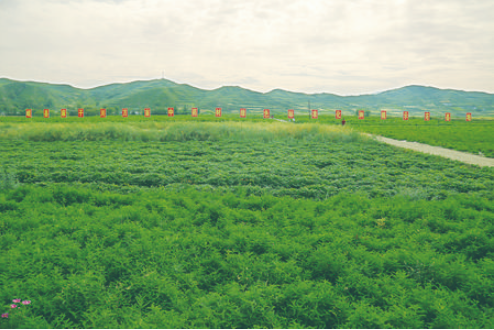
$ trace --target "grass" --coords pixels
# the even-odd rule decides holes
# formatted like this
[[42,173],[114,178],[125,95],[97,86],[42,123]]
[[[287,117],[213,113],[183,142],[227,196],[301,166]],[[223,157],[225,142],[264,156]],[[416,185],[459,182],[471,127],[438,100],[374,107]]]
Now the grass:
[[116,122],[71,122],[67,123],[53,122],[48,124],[43,122],[21,123],[0,123],[0,140],[52,141],[103,141],[108,140],[131,141],[187,141],[191,140],[202,141],[217,141],[221,139],[254,140],[268,140],[292,138],[297,139],[310,139],[314,137],[328,141],[342,139],[360,140],[364,139],[357,133],[340,127],[324,125],[305,124],[295,125],[279,122],[238,122],[234,121],[222,122],[166,121],[132,121],[128,123]]
[[[334,132],[341,132],[341,121],[334,119],[333,115],[320,115],[318,120],[309,119],[309,116],[297,116],[297,121],[295,125],[287,126],[280,123],[262,119],[262,112],[256,115],[252,114],[247,119],[240,119],[238,115],[224,114],[221,118],[217,118],[212,115],[202,115],[196,118],[182,115],[173,117],[161,116],[154,116],[150,118],[144,118],[140,116],[132,116],[128,118],[113,116],[103,119],[96,116],[83,118],[65,118],[53,117],[48,119],[40,118],[27,119],[22,117],[10,117],[2,118],[0,122],[0,134],[2,139],[43,139],[47,141],[60,139],[73,140],[115,138],[101,135],[102,130],[108,134],[122,134],[121,138],[155,140],[171,138],[162,136],[163,131],[168,131],[168,127],[176,128],[189,138],[196,139],[219,139],[218,134],[237,135],[245,139],[258,136],[259,130],[263,131],[276,130],[268,139],[272,140],[276,136],[287,137],[290,131],[307,131],[309,127],[314,127],[318,131],[324,130]],[[382,120],[374,115],[359,121],[355,116],[345,116],[347,130],[359,131],[388,137],[401,140],[414,141],[494,158],[494,121],[490,119],[480,119],[476,118],[471,122],[455,119],[450,122],[446,122],[441,118],[433,118],[428,123],[421,118],[411,118],[407,122],[400,118],[390,117],[386,120]],[[211,129],[216,124],[228,122],[229,124],[215,127],[228,127],[228,132],[219,132],[211,135]],[[209,132],[197,138],[196,132]],[[281,116],[277,113],[276,118],[286,119],[286,116]],[[145,133],[140,136],[144,129],[150,131]],[[317,125],[309,126],[303,126],[308,123]],[[182,125],[167,125],[171,123],[175,124],[182,123]],[[180,134],[174,134],[176,138],[180,138]],[[67,125],[75,131],[70,132]],[[51,129],[46,130],[47,123]],[[262,125],[251,125],[256,122]],[[235,129],[241,131],[234,134]],[[301,128],[294,128],[301,124]]]

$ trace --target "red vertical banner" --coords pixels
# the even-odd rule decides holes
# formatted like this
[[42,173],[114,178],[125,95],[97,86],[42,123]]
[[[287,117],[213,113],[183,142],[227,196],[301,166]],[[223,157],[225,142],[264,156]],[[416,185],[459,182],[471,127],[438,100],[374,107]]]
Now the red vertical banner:
[[240,111],[240,118],[246,118],[246,110],[245,108],[241,108]]
[[426,121],[430,121],[430,112],[425,112],[424,115],[424,120]]
[[26,118],[32,118],[32,109],[26,109]]
[[294,111],[293,109],[289,109],[288,112],[288,119],[293,119],[294,117]]
[[167,111],[168,111],[167,114],[168,112],[168,117],[174,117],[174,109],[173,107],[169,107]]
[[222,113],[222,109],[218,107],[218,108],[215,109],[215,116],[217,117],[221,117]]
[[445,121],[449,121],[447,122],[451,121],[451,113],[446,113],[445,116]]
[[408,120],[409,118],[409,112],[408,111],[404,111],[403,114],[403,120]]
[[150,118],[149,117],[151,116],[151,112],[150,108],[145,108],[144,111],[144,117]]
[[364,112],[363,110],[359,110],[358,113],[358,119],[364,119]]
[[61,109],[61,118],[66,118],[67,116],[67,110],[65,109]]
[[191,116],[194,117],[198,117],[198,108],[192,108],[191,111]]
[[268,109],[264,109],[263,112],[263,118],[266,119],[270,117],[270,110]]
[[84,116],[84,109],[80,108],[78,110],[78,116],[79,118],[83,118]]
[[387,118],[387,112],[384,110],[382,110],[381,113],[381,118],[382,120],[386,120]]
[[122,117],[127,118],[128,116],[128,108],[122,108]]
[[100,109],[100,118],[106,118],[106,109],[102,108],[104,109]]
[[45,118],[49,118],[50,115],[49,110],[50,109],[44,109],[43,112],[43,117]]
[[311,115],[312,119],[318,119],[318,110],[316,109],[312,109],[311,111]]
[[335,114],[335,118],[337,119],[341,119],[342,117],[342,111],[340,110],[336,110]]
[[466,116],[466,121],[472,121],[472,114],[471,113],[467,113]]

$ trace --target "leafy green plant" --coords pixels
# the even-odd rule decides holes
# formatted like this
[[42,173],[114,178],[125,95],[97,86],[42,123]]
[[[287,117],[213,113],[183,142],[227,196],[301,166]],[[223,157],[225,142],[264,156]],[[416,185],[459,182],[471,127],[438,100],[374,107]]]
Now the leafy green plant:
[[0,171],[0,190],[7,190],[15,188],[19,185],[19,182],[14,172],[6,167],[3,167]]
[[471,153],[476,155],[494,158],[494,120],[478,120],[471,122],[467,122],[464,120],[454,120],[450,122],[445,122],[443,118],[436,118],[430,122],[426,122],[421,118],[412,118],[407,121],[396,118],[391,118],[384,120],[368,118],[362,121],[352,120],[348,120],[347,125],[356,130],[388,137],[400,140],[413,141]]
[[[244,136],[236,123],[211,123],[195,135],[182,132],[195,126],[146,122],[128,125],[91,126],[74,126],[85,138],[69,140],[71,125],[61,126],[54,140],[35,141],[7,132],[0,141],[0,165],[18,178],[19,186],[0,190],[0,299],[9,300],[20,292],[34,302],[21,319],[8,305],[9,317],[0,318],[1,328],[317,328],[438,328],[442,327],[493,328],[493,299],[494,171],[489,168],[478,168],[435,157],[395,149],[339,131],[326,130],[317,124],[294,126],[246,125]],[[154,135],[167,136],[166,141],[153,140]],[[140,134],[151,138],[145,142]]]

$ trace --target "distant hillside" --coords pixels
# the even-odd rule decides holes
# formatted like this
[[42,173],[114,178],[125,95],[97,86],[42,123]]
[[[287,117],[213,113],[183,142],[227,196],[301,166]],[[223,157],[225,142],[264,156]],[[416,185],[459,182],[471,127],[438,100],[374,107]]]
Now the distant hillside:
[[386,109],[390,112],[408,110],[415,116],[425,111],[450,112],[454,115],[463,116],[465,112],[472,112],[476,117],[485,116],[494,116],[494,94],[479,92],[468,92],[456,90],[445,90],[431,87],[417,86],[408,86],[375,94],[355,96],[340,96],[328,93],[308,94],[291,92],[279,89],[264,93],[233,86],[222,87],[214,90],[204,90],[185,84],[180,84],[164,79],[145,81],[139,81],[123,84],[113,84],[90,89],[81,89],[70,86],[33,82],[22,82],[0,78],[0,114],[7,115],[23,114],[24,109],[29,108],[36,110],[46,108],[55,109],[66,108],[73,112],[80,107],[92,112],[103,107],[115,112],[124,107],[134,110],[150,107],[154,112],[165,111],[167,107],[175,107],[179,113],[196,106],[201,110],[212,110],[216,107],[222,107],[225,112],[236,111],[243,106],[254,111],[268,108],[275,112],[291,108],[300,111],[306,110],[310,101],[310,108],[325,110],[340,109],[346,111],[353,111],[357,109],[369,110],[377,115],[379,110]]

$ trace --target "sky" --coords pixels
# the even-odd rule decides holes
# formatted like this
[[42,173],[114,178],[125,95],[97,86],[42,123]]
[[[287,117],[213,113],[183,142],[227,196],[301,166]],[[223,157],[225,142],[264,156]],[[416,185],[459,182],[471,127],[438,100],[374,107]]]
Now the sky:
[[0,0],[0,78],[69,84],[81,88],[90,88],[112,83],[164,78],[204,89],[213,89],[223,86],[237,86],[263,92],[278,88],[297,92],[348,95],[368,94],[409,85],[420,85],[494,93],[494,0],[254,0],[248,1],[226,0]]

